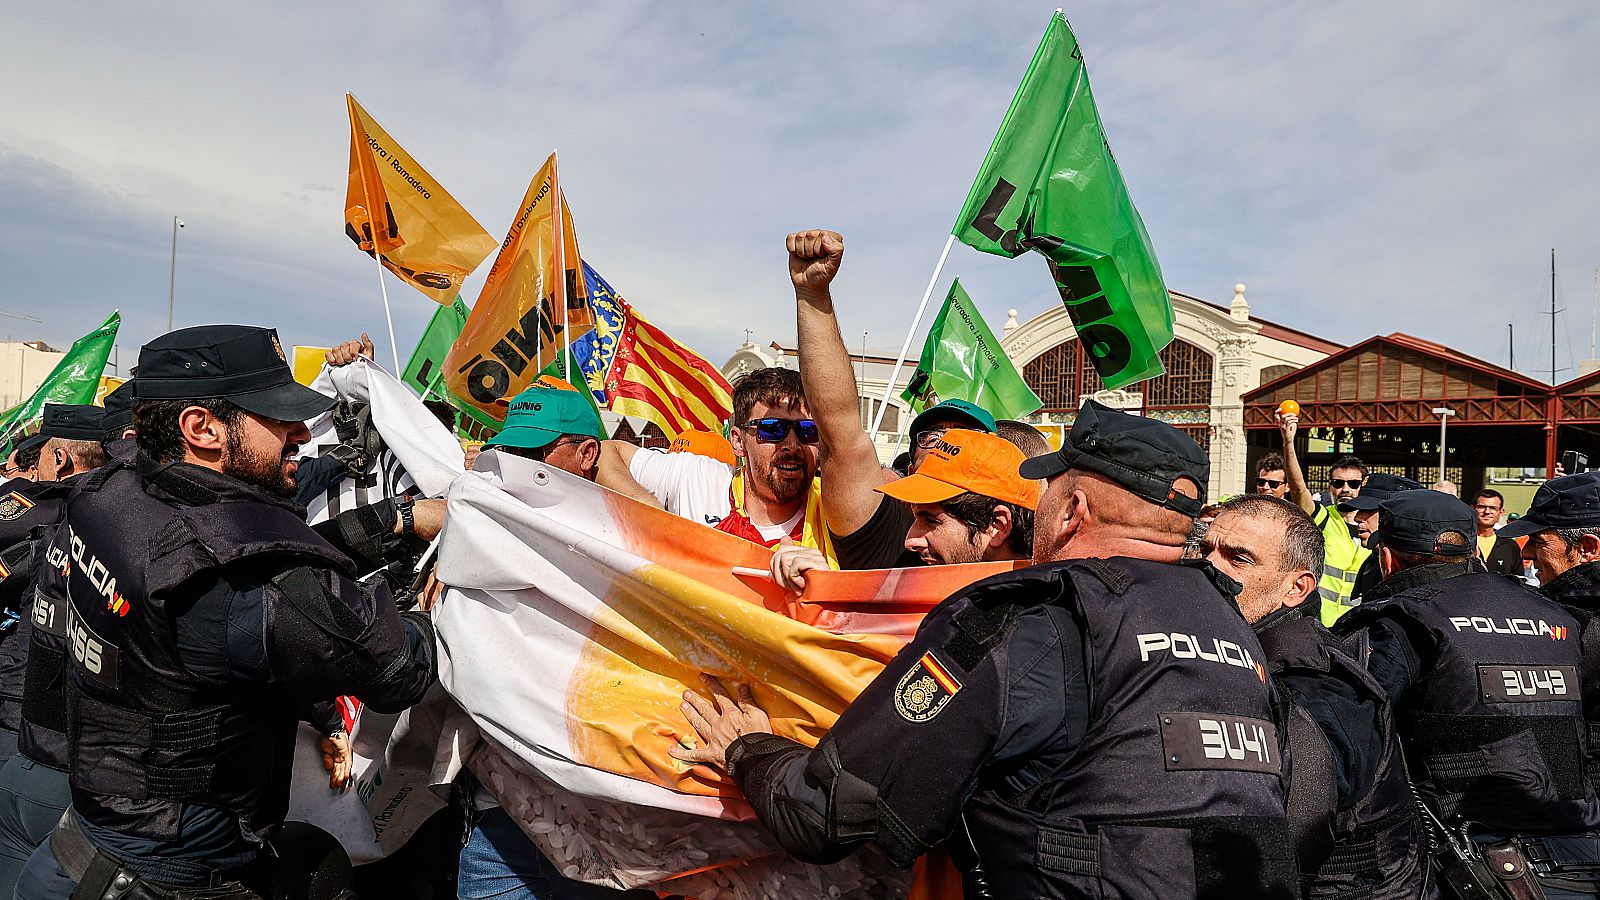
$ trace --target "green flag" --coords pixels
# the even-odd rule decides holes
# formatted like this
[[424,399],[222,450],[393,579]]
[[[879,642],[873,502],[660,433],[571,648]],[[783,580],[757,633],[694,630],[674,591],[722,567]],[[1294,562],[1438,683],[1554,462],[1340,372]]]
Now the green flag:
[[471,405],[456,398],[444,385],[443,361],[450,348],[459,336],[471,311],[458,295],[450,305],[437,308],[413,351],[400,380],[418,392],[424,400],[432,398],[445,400],[458,410],[458,433],[471,439],[482,439],[499,431],[500,424]]
[[1059,292],[1086,353],[1109,390],[1162,373],[1158,352],[1173,339],[1173,312],[1148,235],[1129,195],[1103,132],[1078,44],[1060,11],[1055,12],[952,230],[958,240],[981,251],[1014,258],[1030,248],[1046,256]]
[[1043,404],[1024,381],[957,279],[953,284],[927,336],[918,365],[902,395],[915,413],[946,399],[963,399],[982,407],[998,418],[1016,419],[1038,410]]
[[29,399],[11,412],[0,432],[9,436],[20,427],[40,417],[45,403],[70,404],[89,404],[93,401],[120,324],[120,313],[114,310],[101,326],[77,340]]

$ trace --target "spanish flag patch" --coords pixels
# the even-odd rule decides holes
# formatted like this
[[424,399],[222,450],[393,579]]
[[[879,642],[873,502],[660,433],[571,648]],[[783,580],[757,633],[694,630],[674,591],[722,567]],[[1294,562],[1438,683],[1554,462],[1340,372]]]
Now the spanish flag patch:
[[910,722],[925,722],[935,717],[962,688],[962,683],[945,664],[938,659],[932,651],[927,651],[900,680],[895,690],[895,707],[900,716]]

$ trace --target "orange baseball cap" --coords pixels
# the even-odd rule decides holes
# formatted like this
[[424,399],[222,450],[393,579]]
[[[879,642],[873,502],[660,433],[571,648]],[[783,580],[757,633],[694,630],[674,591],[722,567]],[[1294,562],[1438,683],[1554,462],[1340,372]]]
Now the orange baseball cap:
[[1040,492],[1038,481],[1021,477],[1019,468],[1026,457],[1018,447],[998,436],[967,429],[953,429],[946,432],[929,452],[914,474],[875,488],[880,492],[908,503],[921,504],[941,503],[967,491],[1031,509],[1037,508]]
[[680,433],[669,445],[668,452],[676,453],[685,452],[712,458],[731,466],[735,465],[737,461],[730,442],[720,434],[701,430],[690,430]]

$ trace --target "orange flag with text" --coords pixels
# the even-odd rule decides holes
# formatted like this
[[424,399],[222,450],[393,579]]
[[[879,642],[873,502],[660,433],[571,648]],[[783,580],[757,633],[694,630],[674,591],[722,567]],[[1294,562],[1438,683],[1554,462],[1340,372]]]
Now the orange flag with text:
[[[571,340],[570,335],[581,335],[595,326],[585,281],[580,274],[580,253],[570,214],[558,183],[556,157],[553,152],[532,180],[464,328],[444,360],[446,387],[455,395],[497,420],[504,419],[510,399],[525,389]],[[559,197],[561,216],[554,215]]]
[[438,304],[450,306],[466,278],[496,245],[493,237],[378,124],[350,94],[346,95],[351,128],[349,176],[345,212],[346,234],[363,252],[379,254],[385,267]]

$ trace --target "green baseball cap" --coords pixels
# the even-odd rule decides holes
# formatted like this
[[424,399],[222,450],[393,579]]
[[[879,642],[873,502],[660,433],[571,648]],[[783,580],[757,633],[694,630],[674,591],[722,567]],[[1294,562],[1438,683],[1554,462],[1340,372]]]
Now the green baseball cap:
[[927,408],[920,414],[914,418],[910,426],[909,434],[914,435],[923,430],[926,424],[939,419],[954,419],[966,423],[962,426],[992,434],[997,428],[995,417],[984,409],[966,400],[951,398]]
[[543,447],[567,434],[583,435],[603,440],[602,423],[594,407],[578,391],[536,386],[519,393],[511,402],[502,430],[484,446],[488,447],[503,446],[531,449]]

